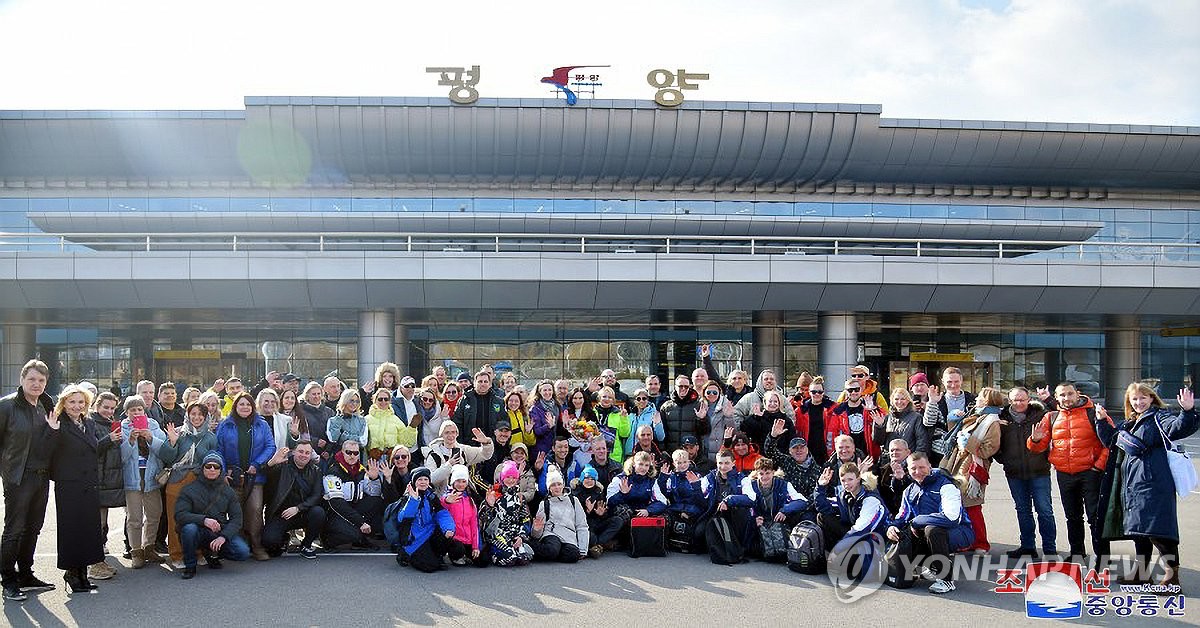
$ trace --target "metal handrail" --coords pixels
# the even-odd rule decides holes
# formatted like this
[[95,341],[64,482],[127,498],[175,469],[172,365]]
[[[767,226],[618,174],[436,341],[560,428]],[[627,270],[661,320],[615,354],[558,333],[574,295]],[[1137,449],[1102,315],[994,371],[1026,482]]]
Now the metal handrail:
[[954,255],[1010,259],[1025,254],[1072,251],[1082,259],[1088,252],[1166,258],[1168,254],[1200,256],[1200,243],[1122,242],[923,238],[869,237],[666,235],[421,232],[346,231],[313,233],[234,234],[212,231],[175,233],[127,232],[27,233],[0,232],[0,251],[45,244],[65,253],[75,247],[103,249],[117,247],[146,251],[203,250],[249,251],[272,246],[309,246],[317,252],[343,251],[355,244],[392,243],[399,250],[410,252],[439,251],[448,246],[481,252],[513,252],[551,250],[558,252],[601,253],[632,249],[644,253],[665,253],[744,252],[748,254],[874,255],[897,254],[921,257]]

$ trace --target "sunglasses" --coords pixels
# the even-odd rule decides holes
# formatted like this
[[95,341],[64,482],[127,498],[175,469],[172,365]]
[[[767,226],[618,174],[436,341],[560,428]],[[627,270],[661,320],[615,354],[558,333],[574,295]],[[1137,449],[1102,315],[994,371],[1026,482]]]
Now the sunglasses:
[[386,402],[390,402],[392,398],[388,397],[378,397],[377,399],[376,397],[376,401]]
[[452,396],[457,395],[459,391],[451,389],[452,390],[446,390],[444,393],[445,396]]
[[688,384],[680,384],[676,386],[678,387],[676,388],[683,389],[690,389],[692,385]]
[[343,450],[343,455],[348,457],[350,456],[354,456],[356,457],[360,455],[360,452],[356,450],[357,451],[347,451]]
[[649,397],[645,396],[639,396],[634,399],[636,400],[649,400]]
[[705,393],[706,396],[717,396],[720,394],[719,391],[713,390],[706,390]]
[[847,388],[846,391],[848,393],[858,392],[861,390],[858,388]]
[[421,401],[425,403],[432,403],[436,400],[433,398],[427,397],[423,397],[422,396]]
[[810,392],[812,394],[823,394],[825,390],[821,389],[811,389]]
[[220,470],[220,465],[216,464],[208,463],[210,464],[204,464],[203,467],[204,470],[211,469]]
[[394,456],[391,458],[394,460],[400,460],[409,459],[411,455],[403,454],[398,454]]
[[853,378],[865,378],[867,375],[863,373],[852,373],[851,376]]
[[403,387],[403,388],[410,389],[415,388],[415,384],[405,384]]

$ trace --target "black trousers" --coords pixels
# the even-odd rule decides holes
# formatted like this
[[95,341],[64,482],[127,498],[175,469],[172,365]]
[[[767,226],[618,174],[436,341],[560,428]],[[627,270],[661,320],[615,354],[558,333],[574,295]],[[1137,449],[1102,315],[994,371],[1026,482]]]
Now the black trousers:
[[949,535],[948,529],[930,525],[929,526],[913,528],[913,553],[917,556],[924,556],[922,563],[936,573],[939,578],[949,578],[952,572],[952,561],[950,556]]
[[[326,524],[324,528],[323,545],[328,549],[343,545],[366,542],[367,538],[361,532],[358,526],[352,524],[335,512],[328,512],[326,519]],[[371,527],[373,533],[382,532],[382,516],[384,505],[381,497],[369,496],[356,501],[350,505],[363,516]]]
[[536,560],[549,562],[554,561],[562,563],[576,563],[580,558],[580,550],[576,545],[564,542],[558,536],[548,534],[531,542]]
[[444,567],[443,559],[451,548],[453,540],[446,538],[442,530],[435,530],[431,537],[423,544],[408,556],[409,565],[415,569],[427,573],[432,573]]
[[20,484],[4,483],[4,528],[0,540],[0,578],[5,586],[17,586],[21,575],[31,576],[37,540],[44,523],[49,494],[49,482],[47,473],[26,470]]
[[1132,539],[1134,544],[1136,557],[1144,574],[1149,577],[1150,561],[1153,549],[1158,548],[1160,559],[1177,572],[1179,568],[1178,541],[1159,537],[1139,536],[1133,536]]
[[1100,528],[1102,522],[1098,513],[1099,497],[1102,473],[1093,469],[1074,474],[1058,472],[1057,479],[1064,513],[1066,520],[1070,555],[1082,556],[1086,554],[1084,539],[1085,533],[1084,520],[1085,514],[1092,539],[1093,552],[1100,560],[1110,554],[1110,543],[1101,539]]
[[290,519],[284,519],[279,516],[271,517],[266,523],[261,534],[262,541],[264,548],[268,553],[277,555],[286,549],[289,531],[303,528],[305,532],[303,547],[311,547],[312,543],[319,538],[324,530],[327,516],[325,510],[320,506],[314,506],[307,511],[299,513]]
[[825,548],[827,552],[833,548],[836,544],[844,538],[850,527],[842,522],[839,515],[827,515],[822,513],[817,515],[817,521],[823,531],[824,535]]
[[589,516],[590,545],[602,545],[613,542],[616,540],[622,528],[623,521],[619,518],[615,517],[593,518]]

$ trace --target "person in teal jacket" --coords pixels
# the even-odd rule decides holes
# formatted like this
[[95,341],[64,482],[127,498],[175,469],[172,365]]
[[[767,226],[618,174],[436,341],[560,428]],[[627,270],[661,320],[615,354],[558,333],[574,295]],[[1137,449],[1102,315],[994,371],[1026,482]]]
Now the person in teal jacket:
[[632,455],[636,442],[636,435],[639,427],[643,425],[650,425],[653,430],[655,441],[661,445],[665,439],[665,431],[660,413],[650,402],[650,396],[647,389],[641,388],[634,393],[634,409],[629,415],[630,428],[629,435],[625,440],[623,453],[625,457]]

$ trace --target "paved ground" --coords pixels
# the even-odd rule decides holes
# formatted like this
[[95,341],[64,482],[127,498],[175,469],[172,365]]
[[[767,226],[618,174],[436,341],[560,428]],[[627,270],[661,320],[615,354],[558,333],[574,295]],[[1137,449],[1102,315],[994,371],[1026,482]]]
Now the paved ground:
[[[417,625],[562,626],[642,621],[687,626],[793,624],[830,619],[842,625],[891,624],[900,612],[930,627],[1044,622],[1026,618],[1023,596],[994,594],[992,582],[958,582],[959,590],[947,597],[931,595],[921,586],[908,591],[884,589],[852,604],[839,603],[827,578],[794,574],[781,565],[753,563],[732,567],[714,566],[705,557],[674,555],[664,559],[633,559],[614,554],[572,566],[534,565],[518,569],[460,568],[428,576],[398,567],[389,555],[322,555],[316,562],[289,555],[266,563],[229,564],[219,573],[202,568],[194,580],[184,582],[164,566],[131,571],[126,561],[110,557],[110,562],[122,564],[118,577],[99,583],[99,594],[69,597],[62,589],[61,573],[55,567],[55,525],[52,505],[39,548],[36,573],[58,585],[58,590],[31,596],[27,603],[4,603],[2,622],[16,626],[313,625]],[[1200,531],[1200,495],[1181,502],[1184,593],[1200,593]],[[1010,550],[1018,534],[1005,480],[997,473],[985,511],[994,552]],[[1117,617],[1111,609],[1103,618],[1082,618],[1083,623],[1101,625],[1200,623],[1200,608],[1191,608],[1190,601],[1183,618]],[[1060,548],[1065,546],[1064,524],[1059,512]],[[113,530],[111,547],[119,546],[119,531]],[[1132,551],[1131,544],[1118,544],[1113,551]]]

